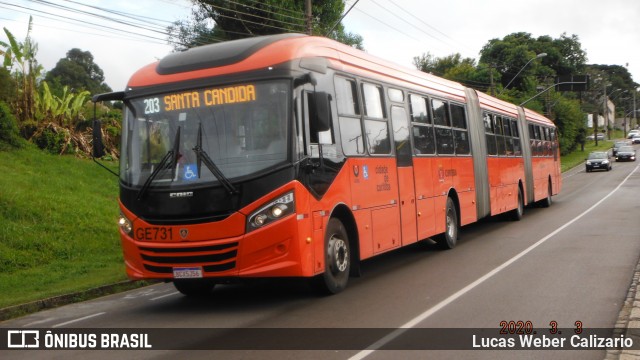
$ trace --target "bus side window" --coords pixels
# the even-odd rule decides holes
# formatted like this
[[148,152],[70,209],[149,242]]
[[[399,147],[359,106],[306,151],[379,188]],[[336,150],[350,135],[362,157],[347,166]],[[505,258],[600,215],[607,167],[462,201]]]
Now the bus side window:
[[517,156],[522,156],[522,146],[518,128],[516,119],[511,119],[511,128],[513,139],[512,138],[513,143],[514,155]]
[[410,103],[412,127],[412,134],[414,142],[414,150],[416,154],[435,154],[435,145],[433,129],[431,122],[430,113],[427,106],[428,102],[427,98],[411,94],[409,95]]
[[443,154],[447,155],[450,154],[454,154],[453,134],[451,128],[439,127],[435,127],[436,143],[437,150],[438,154]]
[[510,156],[514,156],[513,145],[511,127],[511,123],[510,119],[505,117],[504,119],[503,117],[503,127],[504,131],[503,131],[505,143],[505,151],[506,155]]
[[534,125],[530,123],[528,125],[529,136],[530,142],[529,144],[531,153],[532,156],[536,156],[535,151],[535,134]]
[[552,139],[551,140],[550,130],[548,127],[544,127],[545,140],[544,147],[544,155],[547,156],[552,156],[552,147],[551,143]]
[[485,133],[487,145],[487,151],[488,155],[497,155],[497,147],[496,138],[494,134],[493,126],[494,122],[493,115],[485,112],[484,117]]
[[434,124],[442,126],[451,126],[450,121],[448,110],[447,103],[436,99],[432,99],[431,104],[432,104]]
[[362,130],[359,118],[341,117],[339,119],[340,127],[341,141],[344,154],[348,156],[359,155],[364,154],[364,148],[362,134]]
[[398,166],[410,166],[411,164],[412,150],[409,135],[409,122],[405,108],[398,106],[391,106],[391,118],[393,129],[395,149],[396,149],[397,162]]
[[468,134],[467,129],[467,125],[465,108],[462,106],[454,104],[450,104],[450,110],[452,123],[453,127],[453,131],[455,146],[455,153],[461,155],[466,155],[470,154],[470,146]]
[[336,100],[338,109],[340,134],[341,142],[344,154],[348,156],[361,155],[365,153],[361,122],[359,115],[360,111],[358,103],[358,99],[356,81],[340,77],[335,77]]
[[363,83],[362,86],[363,97],[363,101],[365,113],[364,115],[369,118],[380,119],[384,119],[384,108],[382,100],[382,87],[372,84],[367,83]]
[[360,115],[360,112],[358,102],[357,89],[356,82],[353,80],[340,77],[336,77],[335,80],[336,100],[338,109],[340,115]]
[[503,125],[502,127],[503,120],[502,116],[500,116],[494,115],[494,133],[495,131],[497,145],[498,155],[506,155],[506,152],[505,139],[503,135]]
[[384,106],[382,98],[383,92],[381,86],[363,82],[362,87],[363,101],[365,113],[365,118],[364,122],[367,141],[367,147],[370,154],[391,154],[391,143],[388,123],[385,117],[384,110]]

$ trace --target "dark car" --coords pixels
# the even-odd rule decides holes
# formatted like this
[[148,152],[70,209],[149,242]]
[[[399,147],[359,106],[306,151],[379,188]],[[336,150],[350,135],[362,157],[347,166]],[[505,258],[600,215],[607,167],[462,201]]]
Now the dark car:
[[631,146],[623,146],[618,149],[616,156],[616,161],[635,161],[636,159],[636,150]]
[[586,172],[589,172],[593,170],[599,169],[608,171],[612,169],[611,161],[610,161],[608,152],[591,152],[588,157],[585,164],[586,166]]
[[622,141],[616,141],[612,149],[613,156],[616,156],[619,148],[624,146],[628,146],[632,145],[632,142],[628,140],[624,140]]

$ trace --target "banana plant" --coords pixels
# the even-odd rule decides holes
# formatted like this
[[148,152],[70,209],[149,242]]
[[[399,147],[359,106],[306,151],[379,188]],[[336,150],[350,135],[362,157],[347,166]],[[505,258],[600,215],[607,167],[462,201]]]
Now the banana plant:
[[7,28],[3,28],[4,32],[8,39],[8,43],[3,41],[0,44],[4,48],[0,53],[3,58],[3,66],[13,73],[17,85],[16,89],[17,93],[17,102],[14,107],[17,116],[20,121],[26,121],[34,118],[35,112],[36,80],[40,75],[42,71],[42,66],[37,63],[36,56],[38,49],[38,45],[32,40],[31,35],[33,24],[32,17],[30,17],[28,27],[27,35],[24,42],[19,42],[16,38]]
[[62,126],[66,126],[73,125],[73,123],[79,116],[86,100],[90,94],[88,91],[82,91],[77,94],[69,91],[67,85],[63,89],[63,93],[61,97],[52,94],[46,81],[41,82],[42,91],[36,97],[36,117],[39,122],[52,122]]

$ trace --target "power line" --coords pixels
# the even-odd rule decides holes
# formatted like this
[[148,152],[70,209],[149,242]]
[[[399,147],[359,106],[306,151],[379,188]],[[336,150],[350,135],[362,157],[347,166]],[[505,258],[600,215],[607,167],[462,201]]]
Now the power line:
[[[251,17],[272,22],[281,23],[285,25],[290,25],[296,27],[304,27],[304,25],[287,22],[280,20],[269,18],[264,17],[254,14],[243,12],[233,9],[223,7],[211,4],[206,4],[215,9],[226,11],[230,12]],[[258,25],[284,30],[288,32],[291,30],[286,28],[278,26],[273,25],[269,25],[265,23],[260,23],[248,20],[244,20],[236,17],[225,15],[218,13],[217,16],[228,18],[253,24]]]
[[[142,37],[165,42],[167,41],[167,39],[155,37],[150,35],[144,35],[137,32],[133,32],[128,30],[111,27],[106,25],[102,25],[79,19],[71,18],[41,10],[30,8],[23,6],[0,1],[0,4],[11,6],[26,10],[31,12],[20,11],[29,14],[32,12],[40,13],[42,17],[52,20],[71,24],[91,28],[102,31],[113,33],[124,33],[130,36]],[[18,11],[14,9],[10,9],[14,11]],[[163,33],[164,35],[168,35],[167,33]],[[49,17],[45,16],[49,14]]]
[[[298,17],[284,14],[260,8],[245,4],[242,4],[234,1],[228,0],[227,1],[227,2],[233,4],[249,8],[267,13],[285,17],[290,18],[296,20],[305,21],[305,17]],[[257,2],[262,6],[268,6],[268,4],[261,3]]]
[[426,22],[422,19],[409,11],[400,6],[392,0],[386,0],[398,8],[405,13],[417,20],[421,23],[428,27],[447,38],[469,49],[469,47],[453,38]]

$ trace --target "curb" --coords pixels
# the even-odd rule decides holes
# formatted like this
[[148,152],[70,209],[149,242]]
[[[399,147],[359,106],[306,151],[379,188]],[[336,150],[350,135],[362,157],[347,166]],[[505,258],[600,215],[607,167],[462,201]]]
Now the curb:
[[[616,323],[614,327],[613,336],[618,337],[622,335],[633,340],[634,344],[640,344],[640,294],[638,291],[638,285],[640,281],[640,260],[635,268],[634,273],[627,296],[619,314]],[[605,360],[640,360],[640,350],[620,349],[610,349],[606,351]]]
[[148,281],[133,281],[129,280],[125,281],[101,286],[73,293],[51,297],[46,299],[37,300],[29,303],[21,304],[0,309],[0,321],[5,321],[14,318],[43,310],[61,306],[81,301],[97,298],[103,296],[150,285],[156,283]]

